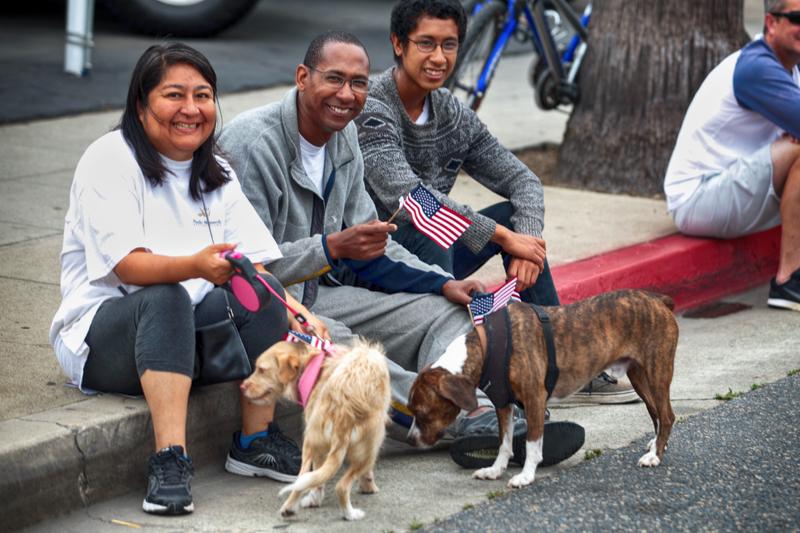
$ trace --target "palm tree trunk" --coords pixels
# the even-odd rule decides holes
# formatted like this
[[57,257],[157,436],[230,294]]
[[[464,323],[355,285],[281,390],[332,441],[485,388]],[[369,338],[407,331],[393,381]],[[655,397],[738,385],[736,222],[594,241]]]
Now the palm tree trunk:
[[662,194],[663,176],[685,112],[695,92],[710,70],[729,54],[741,47],[748,40],[743,27],[743,0],[596,0],[590,28],[589,48],[580,75],[581,97],[572,114],[559,153],[556,180],[563,184],[602,191],[650,196]]

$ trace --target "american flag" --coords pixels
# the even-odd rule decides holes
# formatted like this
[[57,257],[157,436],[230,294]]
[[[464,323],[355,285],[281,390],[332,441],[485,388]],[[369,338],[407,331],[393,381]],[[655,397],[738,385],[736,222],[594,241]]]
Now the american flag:
[[401,204],[409,213],[413,223],[417,229],[445,249],[449,248],[472,223],[469,219],[447,207],[442,205],[425,187],[420,184],[415,187],[406,198],[401,198]]
[[475,296],[469,304],[469,308],[473,317],[473,321],[475,325],[483,324],[485,316],[486,316],[502,308],[507,305],[509,301],[520,301],[519,293],[514,289],[518,278],[514,277],[492,293],[482,294]]
[[288,331],[283,339],[289,342],[300,343],[306,343],[318,349],[326,352],[331,350],[331,342],[315,336],[291,330]]

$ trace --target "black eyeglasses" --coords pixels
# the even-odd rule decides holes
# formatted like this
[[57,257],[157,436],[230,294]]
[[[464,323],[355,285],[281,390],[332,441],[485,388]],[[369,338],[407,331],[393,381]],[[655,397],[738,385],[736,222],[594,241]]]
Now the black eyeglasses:
[[332,88],[341,89],[344,85],[346,81],[354,93],[361,94],[367,94],[369,87],[369,80],[366,78],[356,78],[348,79],[337,73],[332,71],[325,71],[306,65],[305,66],[309,69],[322,74],[323,80],[324,83]]
[[787,19],[791,24],[796,25],[800,25],[800,11],[793,11],[789,12],[770,12],[771,15],[778,18],[782,17]]
[[458,39],[447,39],[440,43],[430,39],[413,40],[409,38],[408,40],[416,45],[419,51],[425,53],[432,53],[437,47],[441,46],[443,53],[450,54],[457,52],[459,45]]

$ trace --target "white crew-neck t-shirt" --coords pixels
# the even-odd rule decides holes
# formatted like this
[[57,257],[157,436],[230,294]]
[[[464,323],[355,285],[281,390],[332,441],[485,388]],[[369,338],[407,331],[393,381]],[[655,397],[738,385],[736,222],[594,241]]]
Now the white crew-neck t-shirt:
[[430,111],[429,96],[426,96],[423,106],[422,111],[418,117],[414,122],[417,125],[424,125],[428,122],[430,115]]
[[303,167],[307,175],[316,187],[320,196],[323,196],[324,187],[325,145],[317,146],[309,142],[300,134],[300,139],[301,159]]

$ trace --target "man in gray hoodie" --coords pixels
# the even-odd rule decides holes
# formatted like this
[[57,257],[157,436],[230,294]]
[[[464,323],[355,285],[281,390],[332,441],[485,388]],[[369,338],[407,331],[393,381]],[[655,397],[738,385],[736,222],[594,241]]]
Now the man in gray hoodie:
[[[363,185],[364,166],[353,119],[361,112],[367,97],[369,62],[366,50],[357,38],[345,32],[327,32],[314,39],[296,73],[296,86],[281,101],[242,113],[226,126],[218,142],[228,154],[246,194],[280,246],[284,257],[265,265],[304,305],[327,324],[334,342],[344,342],[356,335],[382,342],[388,355],[392,385],[393,421],[407,428],[411,421],[405,409],[410,389],[418,370],[447,352],[465,351],[464,337],[473,327],[465,306],[480,283],[470,280],[458,281],[441,269],[423,262],[389,237],[397,226],[378,220],[374,205]],[[454,430],[464,437],[470,437],[469,424],[463,423]],[[553,452],[567,457],[579,448],[582,442],[566,450],[560,449]]]

